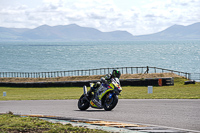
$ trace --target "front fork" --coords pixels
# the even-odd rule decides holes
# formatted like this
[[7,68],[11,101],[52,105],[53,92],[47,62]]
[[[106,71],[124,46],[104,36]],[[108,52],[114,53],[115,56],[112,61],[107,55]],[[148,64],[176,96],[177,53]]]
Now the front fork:
[[87,88],[84,84],[83,89],[84,95],[87,95]]
[[91,88],[88,92],[87,89],[87,88],[84,84],[83,89],[84,95],[83,100],[88,100],[86,101],[90,102],[90,100],[92,97],[92,92]]

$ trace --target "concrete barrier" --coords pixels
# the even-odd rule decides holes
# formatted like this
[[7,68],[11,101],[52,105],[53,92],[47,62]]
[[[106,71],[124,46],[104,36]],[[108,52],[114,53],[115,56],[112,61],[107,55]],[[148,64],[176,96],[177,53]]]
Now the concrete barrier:
[[[0,82],[0,86],[3,87],[83,87],[85,85],[89,87],[90,85],[90,83],[94,83],[100,81],[98,80],[90,80],[86,81],[73,81],[55,82],[30,82],[20,83]],[[167,86],[174,85],[174,79],[172,78],[153,78],[151,79],[122,79],[120,80],[121,86],[159,86],[159,79],[163,80],[162,81],[162,86]]]

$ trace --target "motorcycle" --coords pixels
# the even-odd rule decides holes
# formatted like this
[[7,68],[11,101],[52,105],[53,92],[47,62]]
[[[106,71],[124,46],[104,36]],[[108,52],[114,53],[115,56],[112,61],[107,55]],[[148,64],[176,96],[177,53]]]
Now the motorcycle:
[[120,83],[118,78],[113,78],[108,82],[110,83],[101,83],[100,87],[95,91],[92,91],[91,87],[92,88],[94,84],[95,83],[91,83],[90,85],[90,89],[87,93],[87,87],[85,86],[83,86],[83,92],[84,92],[80,98],[79,99],[78,104],[78,108],[81,110],[86,110],[90,107],[98,109],[103,109],[107,111],[110,111],[117,105],[118,101],[118,96],[116,95],[120,95],[120,93],[122,90]]

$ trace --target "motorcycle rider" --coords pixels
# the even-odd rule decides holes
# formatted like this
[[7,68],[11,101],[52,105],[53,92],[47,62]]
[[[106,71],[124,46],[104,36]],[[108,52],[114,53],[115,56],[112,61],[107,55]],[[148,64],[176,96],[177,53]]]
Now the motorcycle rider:
[[118,78],[119,79],[121,75],[121,72],[120,71],[115,69],[116,70],[113,70],[112,74],[110,73],[106,75],[106,76],[101,78],[101,82],[105,84],[105,83],[109,83],[112,78]]
[[[109,83],[112,78],[118,78],[119,79],[121,75],[121,72],[120,71],[115,69],[116,70],[111,71],[113,72],[105,75],[107,76],[101,78],[101,82],[105,84]],[[102,83],[98,82],[94,84],[92,88],[91,86],[92,91],[96,91],[96,88],[97,90],[100,86],[101,84]]]
[[[93,103],[94,103],[98,106],[101,106],[101,103],[98,103],[102,101],[99,101],[99,99],[98,95],[99,95],[104,91],[106,90],[103,90],[104,88],[105,87],[101,87],[101,84],[102,83],[98,82],[94,84],[92,88],[91,86],[91,91],[95,92],[94,93],[94,97],[95,96],[93,100],[92,99]],[[118,78],[119,79],[121,75],[121,72],[118,70],[113,70],[113,72],[108,74],[106,74],[106,76],[101,78],[101,82],[103,83],[102,85],[106,84],[108,84],[112,81],[110,80],[113,79]]]

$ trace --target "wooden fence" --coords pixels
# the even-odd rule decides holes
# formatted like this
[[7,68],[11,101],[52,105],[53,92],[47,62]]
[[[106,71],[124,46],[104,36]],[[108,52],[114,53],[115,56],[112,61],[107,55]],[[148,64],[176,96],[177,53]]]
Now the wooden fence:
[[104,75],[110,73],[108,72],[112,72],[113,69],[117,69],[121,71],[122,74],[130,74],[155,73],[174,73],[180,76],[183,76],[187,78],[187,79],[191,79],[191,73],[182,72],[180,71],[176,71],[168,69],[166,69],[155,67],[151,67],[147,66],[145,67],[126,67],[108,68],[91,69],[83,70],[78,70],[62,71],[44,72],[0,72],[0,78],[6,77],[7,78],[19,77],[22,78],[53,78],[58,77],[75,76],[82,76],[99,75]]

